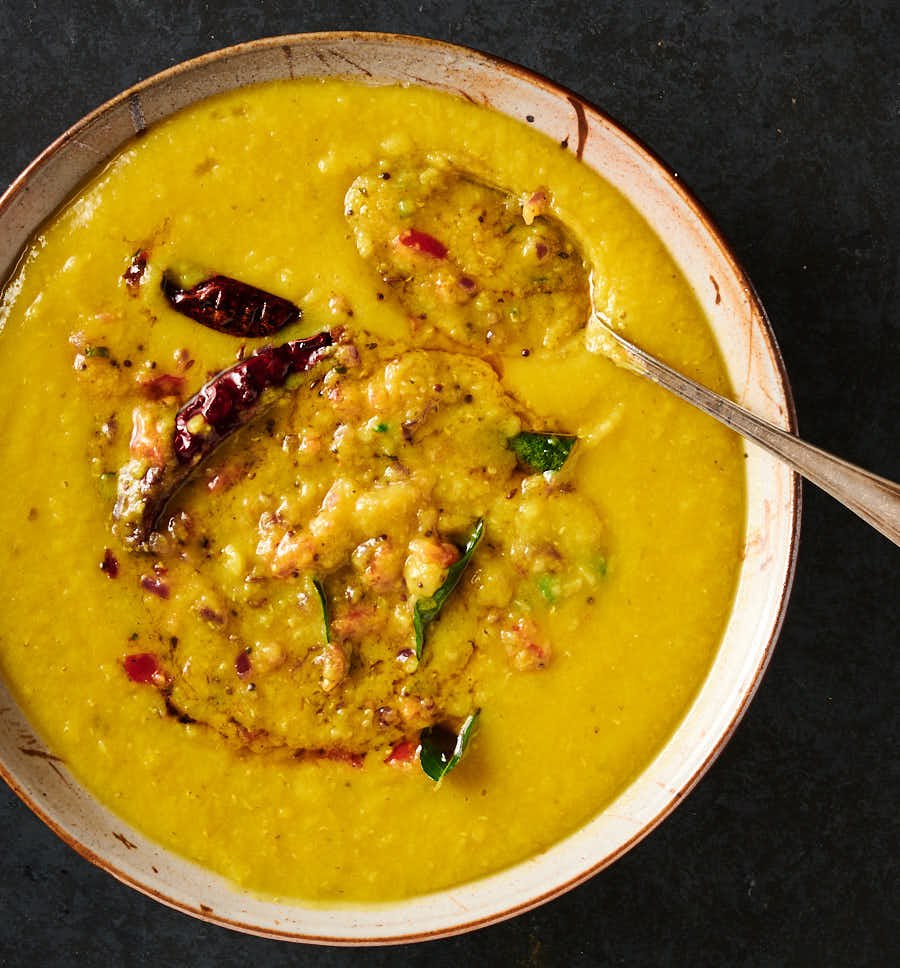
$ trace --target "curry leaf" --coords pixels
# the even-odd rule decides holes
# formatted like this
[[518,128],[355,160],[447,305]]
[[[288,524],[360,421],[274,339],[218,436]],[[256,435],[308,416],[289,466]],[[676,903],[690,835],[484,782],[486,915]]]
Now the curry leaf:
[[313,578],[313,584],[318,595],[322,610],[325,635],[326,644],[331,644],[330,616],[330,612],[325,589],[323,583],[317,578]]
[[484,526],[483,519],[478,519],[474,526],[461,556],[448,570],[445,580],[432,596],[419,599],[414,605],[413,618],[417,658],[421,659],[424,647],[426,628],[439,614],[444,604],[459,582],[465,569],[469,563],[483,534]]
[[509,439],[509,445],[522,465],[535,472],[558,471],[565,463],[577,439],[575,436],[552,434],[524,431]]
[[420,763],[423,770],[431,779],[438,782],[457,765],[465,752],[474,734],[480,713],[480,708],[468,716],[455,734],[449,727],[440,724],[424,729],[420,735]]

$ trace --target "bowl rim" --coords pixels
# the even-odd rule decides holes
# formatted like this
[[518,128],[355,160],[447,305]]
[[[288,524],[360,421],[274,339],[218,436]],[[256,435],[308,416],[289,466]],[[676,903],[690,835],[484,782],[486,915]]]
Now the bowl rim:
[[[0,218],[22,192],[27,191],[30,179],[58,152],[99,119],[126,102],[130,102],[135,137],[146,128],[140,106],[140,93],[216,62],[263,50],[348,42],[410,45],[464,56],[558,98],[568,100],[578,114],[590,115],[616,132],[665,180],[666,186],[691,210],[730,268],[757,317],[784,397],[784,426],[790,433],[797,433],[796,403],[780,349],[770,319],[752,282],[713,218],[675,170],[638,136],[611,115],[567,87],[515,62],[468,46],[417,35],[379,31],[331,30],[268,36],[223,47],[177,63],[143,79],[100,104],[71,125],[36,156],[0,195]],[[715,744],[687,780],[674,790],[665,806],[619,847],[576,875],[534,897],[479,918],[463,920],[451,927],[368,937],[326,936],[254,925],[208,910],[205,905],[194,907],[117,868],[116,863],[88,846],[54,817],[24,788],[1,757],[0,774],[10,788],[59,838],[82,857],[130,887],[167,906],[207,922],[260,937],[324,945],[355,946],[402,944],[454,936],[515,917],[566,893],[598,874],[651,833],[690,793],[727,745],[759,688],[783,626],[796,571],[802,507],[801,478],[792,471],[788,498],[789,534],[785,572],[773,622],[751,682]],[[10,267],[7,278],[14,274],[33,231]],[[82,179],[73,186],[68,197],[74,195],[83,183]],[[91,169],[93,173],[112,156],[107,156]],[[204,99],[203,95],[188,102],[191,106]],[[228,91],[251,85],[237,83]]]

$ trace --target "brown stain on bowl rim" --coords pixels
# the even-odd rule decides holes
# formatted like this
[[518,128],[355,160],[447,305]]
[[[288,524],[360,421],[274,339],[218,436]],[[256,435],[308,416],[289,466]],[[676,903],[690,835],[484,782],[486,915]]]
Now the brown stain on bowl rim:
[[[569,103],[575,111],[578,128],[577,158],[581,159],[590,128],[588,117],[637,151],[645,165],[661,174],[669,188],[699,221],[746,294],[751,311],[745,325],[751,333],[758,327],[785,399],[784,423],[790,432],[796,432],[795,405],[783,361],[769,318],[743,269],[703,207],[664,161],[624,126],[565,87],[512,62],[470,48],[410,35],[355,31],[332,31],[265,38],[218,50],[181,63],[141,81],[95,109],[61,135],[24,169],[0,198],[0,216],[19,195],[30,191],[29,179],[66,145],[79,142],[78,137],[101,116],[126,103],[137,135],[147,129],[140,94],[152,88],[184,80],[215,63],[281,47],[286,53],[287,76],[293,76],[293,50],[308,46],[331,74],[335,65],[322,51],[338,54],[333,45],[350,43],[425,49],[473,62]],[[401,944],[454,936],[517,916],[556,898],[596,875],[632,848],[668,816],[700,780],[728,742],[751,702],[771,657],[783,623],[796,568],[801,506],[800,478],[794,473],[788,511],[791,522],[786,569],[772,628],[755,674],[728,724],[700,765],[660,811],[619,847],[578,874],[544,892],[495,913],[434,930],[365,937],[316,935],[259,926],[218,914],[207,904],[192,905],[169,895],[145,881],[124,872],[73,835],[24,789],[1,760],[0,773],[14,793],[63,841],[90,862],[122,882],[165,905],[203,920],[257,936],[325,945],[355,946]],[[373,78],[372,72],[340,53],[340,59],[363,76]],[[442,86],[408,73],[390,80],[410,79],[430,88]],[[477,100],[470,93],[456,88],[456,93],[470,101]],[[239,85],[220,84],[220,92]],[[48,765],[59,771],[50,753]]]
[[[589,131],[585,110],[585,104],[578,96],[571,94],[567,94],[566,98],[575,111],[577,127],[577,135],[576,156],[579,161],[583,159],[583,154]],[[568,140],[568,136],[564,143],[567,147]]]
[[131,841],[123,834],[121,832],[113,831],[112,836],[130,850],[136,850],[138,845]]
[[[74,789],[71,782],[62,771],[60,767],[65,765],[65,761],[61,758],[44,749],[31,746],[18,746],[19,752],[26,756],[40,759],[45,761],[48,765],[64,784]],[[21,738],[30,743],[36,739],[31,735]],[[2,765],[0,765],[0,773],[2,773]]]
[[134,130],[136,136],[140,136],[147,130],[147,125],[139,91],[134,91],[128,98],[128,107]]
[[56,756],[48,751],[43,749],[28,747],[19,747],[19,751],[26,756],[40,758],[53,763],[64,764],[65,761],[60,757]]

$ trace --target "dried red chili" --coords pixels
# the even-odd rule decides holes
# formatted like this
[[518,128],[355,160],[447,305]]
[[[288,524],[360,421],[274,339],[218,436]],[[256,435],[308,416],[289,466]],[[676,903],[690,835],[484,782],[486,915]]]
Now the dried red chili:
[[163,274],[161,288],[172,308],[199,323],[222,333],[245,337],[270,336],[301,317],[301,309],[288,300],[224,275],[217,275],[202,281],[188,289],[183,289],[173,274],[169,270]]
[[[282,386],[290,374],[307,370],[317,361],[320,351],[332,343],[332,334],[324,332],[312,337],[264,348],[213,377],[178,412],[175,422],[174,449],[179,462],[203,460],[227,436],[254,416],[259,398],[266,389]],[[192,429],[196,417],[202,418],[200,429]]]
[[113,512],[118,531],[125,543],[133,547],[144,547],[166,504],[201,462],[208,458],[225,439],[256,416],[263,405],[261,398],[265,390],[282,386],[292,373],[306,372],[322,358],[323,351],[333,343],[332,333],[323,332],[311,337],[261,349],[251,356],[218,373],[184,404],[176,415],[172,446],[175,458],[163,466],[154,464],[147,468],[145,461],[133,460],[119,473],[118,498]]

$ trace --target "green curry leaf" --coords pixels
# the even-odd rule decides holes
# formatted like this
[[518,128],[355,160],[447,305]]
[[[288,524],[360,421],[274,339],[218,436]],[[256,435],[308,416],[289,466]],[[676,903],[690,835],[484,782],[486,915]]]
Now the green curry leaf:
[[330,613],[326,592],[323,583],[317,578],[313,578],[312,581],[320,601],[322,611],[325,635],[326,644],[331,644]]
[[440,724],[424,729],[420,735],[420,763],[423,770],[433,781],[438,782],[458,764],[474,735],[480,712],[480,708],[468,716],[456,733],[446,726]]
[[442,585],[429,597],[419,599],[414,605],[413,618],[417,658],[421,659],[424,647],[426,627],[437,617],[446,601],[459,582],[482,537],[484,529],[483,519],[478,519],[473,527],[461,556],[449,569]]
[[564,465],[577,439],[573,436],[523,431],[509,439],[509,445],[522,465],[534,472],[558,471]]

